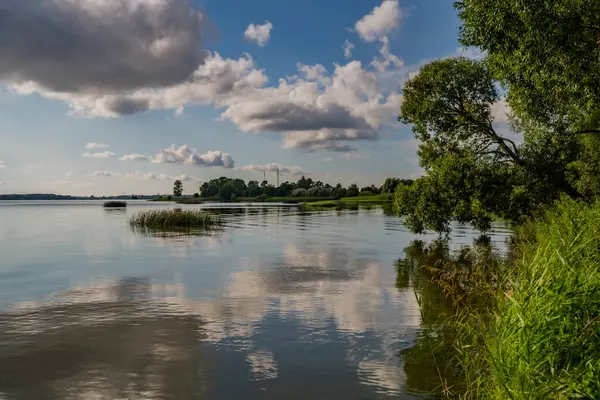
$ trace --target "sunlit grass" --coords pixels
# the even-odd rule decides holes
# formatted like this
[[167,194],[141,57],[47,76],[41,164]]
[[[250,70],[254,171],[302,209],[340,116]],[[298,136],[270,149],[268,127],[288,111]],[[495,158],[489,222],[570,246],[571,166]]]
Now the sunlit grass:
[[561,203],[552,211],[528,226],[528,237],[517,242],[521,259],[513,266],[506,266],[502,284],[498,286],[491,310],[479,309],[464,310],[456,319],[455,326],[459,334],[456,344],[469,388],[466,398],[517,399],[545,399],[600,398],[600,203],[591,206],[569,200]]
[[223,221],[221,216],[201,210],[150,210],[136,213],[130,218],[129,222],[132,227],[144,229],[209,229],[221,226]]

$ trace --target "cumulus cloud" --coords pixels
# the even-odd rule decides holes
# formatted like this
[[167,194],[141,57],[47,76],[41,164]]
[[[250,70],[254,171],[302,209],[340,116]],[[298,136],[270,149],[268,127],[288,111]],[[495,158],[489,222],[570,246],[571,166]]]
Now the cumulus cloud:
[[94,142],[87,143],[86,148],[87,149],[97,149],[108,148],[111,146],[107,144],[98,143]]
[[151,158],[150,157],[140,154],[128,154],[123,156],[119,159],[122,161],[147,161]]
[[346,58],[351,58],[352,56],[352,52],[355,46],[353,43],[352,43],[348,41],[350,40],[346,39],[343,46],[344,56]]
[[256,42],[261,48],[267,45],[270,39],[271,31],[273,27],[272,23],[266,20],[265,24],[261,25],[250,24],[245,31],[244,36],[246,40]]
[[130,179],[154,180],[171,180],[171,176],[164,174],[156,174],[151,172],[147,173],[143,173],[138,171],[134,172],[126,173],[125,178]]
[[255,68],[254,62],[250,56],[246,55],[238,59],[225,59],[216,53],[207,57],[204,63],[198,67],[187,81],[167,87],[158,87],[115,93],[60,93],[47,90],[33,82],[12,86],[13,92],[23,95],[38,94],[42,96],[67,102],[70,107],[70,114],[75,116],[112,118],[145,111],[167,109],[182,110],[185,105],[205,105],[212,104],[218,107],[224,106],[235,97],[241,97],[251,93],[252,88],[264,86],[268,80],[263,71]]
[[151,172],[145,173],[137,171],[125,174],[125,178],[128,179],[152,180],[171,181],[176,180],[180,180],[185,182],[190,181],[199,181],[198,179],[190,175],[186,174],[181,175],[177,176],[172,176],[165,174],[156,174]]
[[173,180],[180,180],[184,182],[191,181],[198,181],[200,180],[188,174],[185,174],[181,175],[175,176],[174,175]]
[[2,160],[0,160],[0,169],[3,168],[7,167],[6,166],[5,162]]
[[[405,70],[400,59],[391,53],[386,35],[398,26],[402,13],[397,1],[387,0],[356,24],[356,30],[364,40],[380,42],[380,56],[367,66],[355,60],[343,65],[335,65],[331,73],[322,65],[298,65],[298,76],[281,79],[273,86],[268,86],[269,79],[248,54],[236,59],[223,58],[218,53],[204,54],[186,77],[170,83],[165,79],[154,79],[143,85],[122,85],[117,89],[112,85],[97,83],[106,78],[103,73],[91,78],[93,90],[87,86],[64,89],[58,85],[50,85],[40,78],[16,79],[9,80],[0,73],[0,80],[16,83],[10,87],[17,94],[35,94],[69,103],[71,115],[110,118],[147,111],[169,109],[182,113],[185,106],[210,105],[221,111],[221,119],[231,121],[245,132],[258,133],[271,132],[281,134],[283,148],[297,148],[308,151],[321,150],[346,152],[354,150],[352,143],[364,140],[378,140],[380,128],[395,122],[401,99],[398,92],[401,82],[396,79],[398,70]],[[166,1],[162,0],[111,0],[101,3],[83,0],[90,16],[81,17],[84,22],[98,14],[105,16],[111,11],[119,10],[114,22],[108,17],[106,24],[119,26],[133,8],[145,12],[146,8],[165,8],[165,14],[149,13],[160,21],[151,22],[148,35],[152,36],[154,25],[163,26],[163,18],[188,21],[187,17],[169,14],[175,10],[190,12],[200,20],[201,16],[183,0]],[[194,158],[185,155],[183,163],[199,165],[217,165],[234,167],[230,156],[217,152]],[[166,38],[176,43],[176,32],[189,39],[188,31],[184,24],[169,32]],[[171,154],[158,155],[158,163],[179,159]],[[16,0],[10,0],[8,10],[23,9]],[[156,71],[145,65],[138,73],[142,75]],[[87,36],[77,39],[95,43],[89,36],[93,34],[86,31]],[[136,64],[126,56],[123,68]],[[98,68],[94,65],[89,65],[91,75]],[[79,7],[70,4],[67,9]],[[132,45],[128,37],[126,45]],[[42,0],[33,0],[36,5]]]
[[115,153],[108,151],[104,151],[106,152],[101,152],[91,153],[87,152],[82,155],[85,158],[93,158],[102,159],[111,158],[115,156],[116,155]]
[[[383,125],[392,123],[400,106],[401,96],[394,92],[386,96],[382,94],[377,74],[364,69],[360,61],[353,61],[345,65],[336,65],[331,77],[324,77],[324,70],[316,66],[312,67],[300,66],[302,78],[291,80],[280,79],[279,86],[255,89],[252,96],[239,97],[228,103],[228,107],[222,114],[222,118],[231,120],[244,132],[278,132],[283,134],[283,146],[287,148],[299,148],[311,151],[320,149],[349,152],[352,148],[344,142],[362,140],[378,140],[377,130]],[[327,84],[323,86],[324,78],[328,78]]]
[[389,39],[386,37],[382,37],[380,40],[380,57],[375,57],[370,65],[380,72],[384,72],[391,68],[394,70],[398,70],[404,66],[404,62],[400,58],[395,55],[391,53],[390,48]]
[[198,154],[196,150],[191,148],[187,145],[183,145],[177,149],[174,144],[173,146],[160,151],[156,156],[153,161],[155,163],[180,164],[184,164],[207,167],[235,168],[235,163],[233,159],[229,154],[218,151],[210,151],[205,154]]
[[401,21],[403,14],[399,4],[398,0],[384,0],[381,5],[374,8],[371,13],[365,16],[355,24],[355,30],[362,39],[368,42],[373,42],[380,39],[397,29]]
[[69,177],[73,175],[74,173],[70,171],[68,173],[67,171],[64,175],[64,176]]
[[299,175],[306,175],[306,173],[301,167],[295,166],[287,166],[276,163],[271,163],[264,165],[249,165],[238,168],[242,171],[253,172],[271,172],[275,173],[279,169],[280,174]]
[[116,173],[108,171],[96,171],[88,175],[91,175],[89,176],[104,177],[111,177],[120,176],[120,173]]
[[189,78],[206,56],[205,52],[201,50],[202,40],[201,32],[205,21],[204,15],[187,0],[77,0],[50,1],[42,0],[3,0],[0,6],[0,36],[6,39],[0,50],[0,80],[9,83],[34,82],[46,90],[59,93],[110,92],[176,84]]

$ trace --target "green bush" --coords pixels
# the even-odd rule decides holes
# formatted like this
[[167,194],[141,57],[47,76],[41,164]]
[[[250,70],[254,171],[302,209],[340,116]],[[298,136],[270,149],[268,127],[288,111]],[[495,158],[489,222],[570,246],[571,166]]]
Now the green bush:
[[359,196],[362,197],[370,196],[374,196],[374,193],[371,191],[365,191],[367,190],[360,192]]

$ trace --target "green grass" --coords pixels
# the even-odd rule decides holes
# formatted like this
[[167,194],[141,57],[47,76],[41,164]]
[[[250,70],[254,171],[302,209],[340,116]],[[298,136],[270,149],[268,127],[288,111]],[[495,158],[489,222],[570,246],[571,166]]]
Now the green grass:
[[372,204],[392,202],[393,200],[393,194],[387,193],[388,194],[383,194],[371,196],[347,197],[340,199],[341,202],[350,203],[374,203]]
[[380,195],[369,196],[355,197],[347,197],[337,200],[327,199],[329,200],[312,201],[308,201],[306,205],[307,208],[334,208],[338,207],[342,208],[347,205],[370,204],[387,204],[393,202],[393,194],[382,194]]
[[496,290],[492,297],[492,309],[471,308],[459,313],[454,322],[458,335],[456,346],[469,390],[462,398],[517,399],[545,399],[600,398],[600,202],[590,205],[565,199],[552,210],[528,225],[526,238],[516,238],[519,259],[513,267],[506,265],[504,272],[496,277]]
[[103,206],[106,208],[123,208],[127,207],[127,203],[123,201],[106,201]]
[[220,226],[222,225],[222,217],[205,211],[195,210],[150,210],[136,213],[131,218],[129,222],[133,228],[148,229],[208,229]]

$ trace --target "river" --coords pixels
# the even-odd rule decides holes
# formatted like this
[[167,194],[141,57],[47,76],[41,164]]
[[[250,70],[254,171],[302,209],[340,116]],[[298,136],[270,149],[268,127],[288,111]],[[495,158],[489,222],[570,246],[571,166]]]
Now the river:
[[[408,232],[399,220],[378,208],[354,210],[303,211],[295,207],[242,206],[235,208],[217,207],[225,220],[224,228],[201,235],[133,232],[126,221],[133,212],[153,208],[176,208],[173,204],[130,202],[127,210],[104,210],[99,202],[4,202],[0,203],[0,399],[340,399],[429,398],[431,382],[436,380],[422,354],[408,367],[406,355],[414,347],[422,327],[422,316],[411,284],[397,285],[396,262],[415,240],[432,241],[436,235],[415,236]],[[455,227],[450,246],[471,245],[479,233],[464,227]],[[499,223],[491,231],[492,244],[502,248],[509,231]]]

